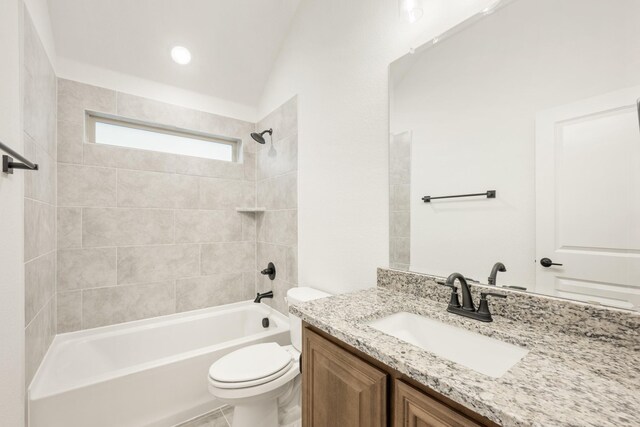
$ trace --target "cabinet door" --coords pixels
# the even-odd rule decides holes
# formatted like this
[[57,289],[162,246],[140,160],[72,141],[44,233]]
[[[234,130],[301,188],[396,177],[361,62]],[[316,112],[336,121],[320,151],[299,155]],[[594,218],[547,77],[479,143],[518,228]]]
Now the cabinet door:
[[303,390],[303,427],[383,427],[387,425],[387,374],[374,367],[315,333],[305,328],[303,332],[303,368],[302,372]]
[[427,395],[400,381],[395,380],[394,423],[394,427],[475,427],[481,425],[468,418],[462,414],[443,404]]

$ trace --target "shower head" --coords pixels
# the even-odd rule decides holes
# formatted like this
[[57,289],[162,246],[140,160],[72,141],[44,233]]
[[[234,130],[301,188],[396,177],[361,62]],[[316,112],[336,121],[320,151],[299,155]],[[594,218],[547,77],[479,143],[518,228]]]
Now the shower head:
[[265,144],[266,142],[264,138],[264,134],[269,133],[267,134],[272,135],[273,131],[271,128],[260,133],[252,133],[251,136],[255,141],[261,144]]

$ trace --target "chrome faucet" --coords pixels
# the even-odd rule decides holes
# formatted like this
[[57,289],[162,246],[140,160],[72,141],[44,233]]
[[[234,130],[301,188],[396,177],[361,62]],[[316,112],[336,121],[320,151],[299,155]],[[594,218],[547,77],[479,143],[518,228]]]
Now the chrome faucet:
[[490,275],[488,278],[488,284],[491,285],[497,285],[497,273],[500,272],[506,272],[507,270],[505,266],[502,262],[497,262],[493,267],[491,271]]
[[[475,308],[468,283],[463,275],[459,273],[452,273],[446,280],[444,285],[450,287],[452,291],[449,304],[446,310],[451,313],[460,315],[484,322],[491,322],[493,319],[488,304],[487,297],[490,296],[501,298],[506,298],[507,295],[490,292],[481,292],[480,304],[478,309]],[[462,306],[460,305],[458,297],[457,288],[455,284],[456,279],[460,282],[462,291]]]

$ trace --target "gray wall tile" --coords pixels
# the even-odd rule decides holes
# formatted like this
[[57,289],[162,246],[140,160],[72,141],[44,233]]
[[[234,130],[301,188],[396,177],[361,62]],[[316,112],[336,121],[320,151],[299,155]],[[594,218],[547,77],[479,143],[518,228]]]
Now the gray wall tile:
[[52,205],[56,203],[56,169],[57,165],[55,159],[48,154],[45,150],[38,145],[25,133],[24,136],[24,155],[32,161],[38,164],[38,169],[37,173],[25,173],[24,190],[25,197],[44,202]]
[[390,237],[399,237],[410,238],[410,211],[403,211],[401,212],[390,212]]
[[274,128],[273,140],[276,141],[289,137],[297,133],[298,124],[297,109],[297,96],[294,96],[263,119],[256,125],[259,130]]
[[297,170],[297,134],[286,138],[273,143],[264,145],[258,149],[257,178],[260,180],[285,174]]
[[390,239],[390,262],[397,264],[409,264],[410,256],[410,238],[401,238],[395,237]]
[[257,292],[256,279],[256,274],[255,270],[250,272],[246,272],[242,273],[243,275],[243,282],[246,289],[251,289],[252,293],[251,297],[253,298]]
[[286,254],[287,278],[288,281],[293,284],[298,284],[298,250],[297,246],[288,246]]
[[123,207],[178,208],[176,209],[198,208],[199,178],[190,176],[164,173],[123,170],[118,171],[118,206]]
[[56,82],[52,69],[46,70],[39,70],[35,73],[26,69],[25,68],[24,73],[24,101],[23,105],[24,113],[24,131],[51,156],[56,157],[56,152],[55,144],[56,138]]
[[176,212],[176,224],[175,239],[177,243],[197,243],[242,241],[242,221],[241,214],[234,211],[213,211],[191,210],[181,210]]
[[73,208],[59,207],[57,210],[57,243],[58,249],[73,248],[81,247],[82,242],[82,208]]
[[65,163],[82,164],[83,160],[83,142],[85,138],[84,133],[84,123],[81,121],[72,121],[58,120],[57,131],[57,149],[58,161]]
[[[60,190],[58,214],[58,301],[56,305],[60,330],[69,331],[121,322],[187,310],[252,298],[256,288],[256,255],[257,219],[264,215],[237,213],[236,207],[256,207],[256,178],[260,169],[263,178],[275,178],[262,183],[263,199],[271,210],[264,223],[274,230],[261,233],[278,254],[277,261],[280,266],[278,289],[286,290],[297,277],[297,199],[297,120],[295,99],[271,114],[267,122],[275,128],[273,152],[250,139],[255,124],[60,79],[58,88],[59,162],[57,177]],[[85,140],[84,129],[85,110],[97,111],[241,140],[241,164],[96,144]],[[273,305],[285,311],[283,295]],[[291,212],[277,215],[281,208],[288,208]],[[275,236],[284,230],[285,238]]]
[[173,126],[185,129],[198,129],[198,116],[190,109],[137,96],[119,92],[117,95],[117,111],[118,115],[143,121],[165,125]]
[[38,368],[56,333],[55,316],[56,318],[55,304],[55,299],[51,298],[38,313],[25,330],[25,386],[29,385]]
[[176,304],[178,312],[186,311],[237,302],[253,298],[254,286],[244,282],[242,273],[232,273],[178,280],[176,286]]
[[35,316],[53,296],[55,292],[56,268],[56,253],[52,251],[29,262],[25,266],[25,326],[31,322]]
[[411,150],[412,136],[411,132],[405,132],[401,134],[393,135],[390,142],[390,160],[389,164],[390,172],[389,202],[390,218],[389,222],[390,230],[389,236],[390,240],[389,257],[390,265],[397,269],[408,270],[410,259],[410,190]]
[[79,123],[84,123],[85,110],[112,114],[116,114],[116,92],[111,90],[64,79],[58,79],[58,119],[61,120]]
[[391,185],[390,188],[390,205],[392,211],[402,211],[410,209],[410,185]]
[[257,238],[258,245],[257,266],[259,271],[269,261],[275,262],[278,273],[275,280],[271,281],[259,273],[256,277],[256,289],[261,292],[274,290],[274,298],[265,302],[284,314],[288,312],[285,300],[286,291],[296,285],[298,276],[297,243],[297,99],[294,97],[258,123],[258,129],[274,128],[273,142],[259,147],[257,153],[257,205],[266,207],[266,212],[257,216]]
[[116,205],[116,170],[107,168],[85,166],[66,164],[58,164],[58,202],[59,206],[86,206],[107,207]]
[[56,332],[55,282],[56,258],[56,215],[55,211],[56,195],[56,157],[57,85],[55,73],[36,31],[26,6],[23,5],[23,43],[22,47],[23,61],[20,72],[23,83],[22,89],[22,106],[24,150],[25,156],[39,165],[38,172],[24,172],[24,232],[25,328],[25,387],[30,383],[44,356]]
[[169,314],[175,312],[175,285],[173,281],[166,282],[94,289],[83,291],[83,302],[82,319],[84,328],[91,328]]
[[26,70],[35,73],[41,70],[51,68],[49,60],[43,45],[39,37],[36,29],[27,10],[25,16],[23,25],[24,49],[23,53],[24,57],[24,66]]
[[297,210],[278,210],[276,211],[265,211],[258,219],[258,242],[267,242],[284,245],[297,245]]
[[169,280],[178,278],[193,277],[200,275],[200,250],[199,245],[164,245],[162,246],[127,247],[118,249],[118,284],[127,284]]
[[215,178],[221,178],[241,180],[244,179],[244,167],[242,163],[231,162],[194,157],[186,156],[177,156],[176,168],[176,172],[181,174]]
[[242,241],[256,241],[257,233],[256,216],[261,214],[243,212],[239,214],[242,220]]
[[274,280],[270,280],[268,276],[265,276],[258,273],[256,277],[258,292],[266,292],[270,290],[274,290],[274,298],[266,303],[275,308],[283,313],[287,313],[287,307],[284,300],[287,290],[294,286],[290,281],[289,275],[288,256],[289,247],[264,243],[257,243],[257,268],[258,272],[267,266],[270,261],[275,264],[277,273]]
[[235,209],[239,207],[251,207],[255,206],[255,183],[248,181],[231,180],[200,178],[200,207],[203,209]]
[[[287,247],[285,246],[259,242],[257,245],[257,254],[256,265],[258,272],[266,268],[267,268],[269,262],[273,262],[276,267],[276,272],[277,272],[275,280],[288,281],[287,272]],[[262,281],[270,281],[270,279],[266,276],[262,276]]]
[[235,138],[240,139],[244,142],[246,138],[250,138],[250,134],[255,131],[255,123],[252,123],[204,112],[199,112],[197,122],[197,130],[210,134]]
[[284,314],[287,315],[288,311],[288,307],[285,299],[287,291],[296,286],[283,280],[273,280],[275,281],[266,280],[258,273],[256,273],[257,277],[257,292],[263,293],[272,290],[274,293],[274,298],[272,299],[263,300],[262,303],[264,303]]
[[243,161],[244,180],[255,181],[257,176],[257,157],[255,152],[250,152],[245,150]]
[[57,297],[57,329],[58,333],[64,333],[76,331],[82,329],[82,291],[78,290],[76,291],[62,292],[58,292]]
[[55,250],[55,239],[56,235],[55,231],[56,213],[56,208],[50,205],[29,199],[25,199],[24,222],[24,226],[25,242],[24,246],[25,262],[39,256]]
[[96,249],[67,249],[58,251],[57,264],[57,286],[59,291],[64,291],[105,286],[112,286],[116,284],[116,248],[98,248]]
[[175,172],[179,156],[167,153],[157,152],[146,150],[133,149],[122,147],[100,144],[90,142],[83,145],[84,159],[84,164],[91,165],[146,171],[166,172],[171,173]]
[[82,215],[82,239],[84,247],[117,246],[147,245],[154,244],[165,244],[174,242],[174,212],[170,210],[148,209],[113,208],[84,208]]
[[271,210],[290,209],[297,209],[297,172],[293,172],[285,175],[269,179],[257,181],[257,205]]
[[201,264],[202,275],[210,275],[222,273],[229,273],[246,272],[254,270],[255,266],[255,253],[256,247],[254,242],[234,242],[232,243],[224,243],[208,244],[202,245]]

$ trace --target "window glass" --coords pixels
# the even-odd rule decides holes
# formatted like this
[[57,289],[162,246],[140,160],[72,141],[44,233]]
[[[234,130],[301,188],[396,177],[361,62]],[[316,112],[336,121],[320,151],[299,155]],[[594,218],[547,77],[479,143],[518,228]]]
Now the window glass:
[[93,135],[94,143],[168,153],[227,161],[235,161],[238,142],[196,133],[191,134],[187,131],[168,129],[113,119],[89,115],[88,118],[89,124],[88,128]]

